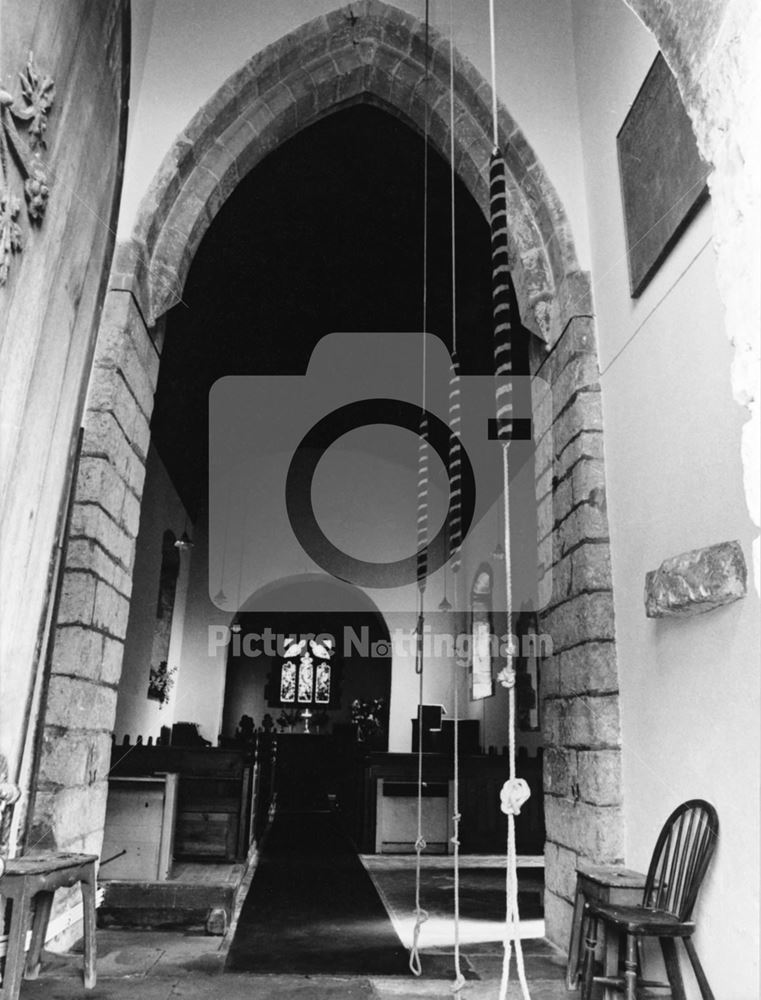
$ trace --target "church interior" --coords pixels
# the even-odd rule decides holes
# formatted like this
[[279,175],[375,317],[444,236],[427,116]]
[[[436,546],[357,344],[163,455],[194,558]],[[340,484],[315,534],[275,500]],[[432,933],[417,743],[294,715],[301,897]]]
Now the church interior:
[[761,225],[760,8],[751,0],[358,0],[337,7],[334,0],[112,0],[10,0],[0,16],[0,998],[205,996],[596,998],[668,995],[677,1000],[751,1000],[758,995],[761,773],[759,418]]

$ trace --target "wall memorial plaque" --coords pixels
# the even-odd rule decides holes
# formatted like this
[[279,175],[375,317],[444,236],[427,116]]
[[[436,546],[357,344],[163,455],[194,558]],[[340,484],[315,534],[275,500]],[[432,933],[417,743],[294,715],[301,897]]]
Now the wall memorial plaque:
[[706,181],[709,169],[700,156],[691,123],[682,103],[675,79],[660,52],[649,71],[617,136],[617,145],[621,178],[631,293],[635,298],[640,295],[708,196]]

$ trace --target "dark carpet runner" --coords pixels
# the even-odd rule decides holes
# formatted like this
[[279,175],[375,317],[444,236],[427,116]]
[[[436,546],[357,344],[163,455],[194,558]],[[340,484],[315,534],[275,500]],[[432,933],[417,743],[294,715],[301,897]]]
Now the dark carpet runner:
[[[282,813],[275,817],[244,904],[224,970],[269,973],[380,975],[409,975],[408,954],[396,934],[374,886],[346,835],[338,827],[331,813]],[[427,975],[437,975],[432,968]]]

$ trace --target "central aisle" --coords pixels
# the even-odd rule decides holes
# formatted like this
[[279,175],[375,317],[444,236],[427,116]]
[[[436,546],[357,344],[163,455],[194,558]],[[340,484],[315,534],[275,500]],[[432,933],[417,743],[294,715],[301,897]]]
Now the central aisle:
[[352,845],[330,812],[289,812],[276,815],[266,840],[249,892],[243,906],[224,970],[264,973],[339,974],[396,976],[408,974],[408,954],[397,936],[375,888]]

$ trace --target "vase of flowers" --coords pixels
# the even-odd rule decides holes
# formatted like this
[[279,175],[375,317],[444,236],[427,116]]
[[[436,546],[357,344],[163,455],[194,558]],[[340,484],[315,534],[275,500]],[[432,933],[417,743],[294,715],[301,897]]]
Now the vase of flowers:
[[385,699],[355,699],[351,706],[351,717],[355,730],[357,742],[377,741],[377,737],[382,734],[384,717]]
[[151,667],[149,675],[148,698],[159,702],[159,709],[168,701],[170,691],[174,685],[177,667],[169,668],[166,660],[161,662],[158,667]]
[[300,711],[283,709],[276,721],[282,732],[287,728],[289,732],[293,732],[294,727],[299,721],[301,717]]

